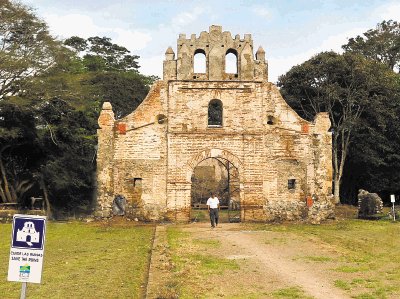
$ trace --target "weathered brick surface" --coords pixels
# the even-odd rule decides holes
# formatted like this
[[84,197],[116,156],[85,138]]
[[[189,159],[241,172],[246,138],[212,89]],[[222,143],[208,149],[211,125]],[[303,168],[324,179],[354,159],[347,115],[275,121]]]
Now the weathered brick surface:
[[[198,38],[193,34],[189,40],[184,34],[179,37],[177,60],[171,47],[167,50],[164,65],[164,78],[154,84],[145,100],[133,113],[120,120],[115,120],[109,103],[105,103],[99,119],[98,184],[98,214],[105,216],[111,212],[112,199],[119,193],[128,199],[128,212],[130,216],[146,220],[189,220],[191,205],[191,177],[196,166],[205,159],[218,157],[230,161],[239,171],[241,216],[242,221],[296,220],[312,216],[314,222],[327,217],[317,215],[331,215],[333,205],[329,205],[332,179],[330,122],[327,114],[320,113],[312,123],[300,118],[286,103],[275,86],[267,81],[267,64],[264,50],[259,47],[254,60],[251,35],[245,35],[243,39],[238,35],[233,38],[219,26],[210,26],[210,33],[202,32]],[[208,126],[208,106],[212,99],[221,100],[223,107],[222,127]],[[199,50],[207,55],[207,67],[205,74],[193,74],[193,57]],[[235,53],[237,57],[238,74],[225,74],[225,53]],[[305,198],[312,195],[317,202],[311,210],[306,205]],[[288,189],[288,180],[296,180],[294,189]]]

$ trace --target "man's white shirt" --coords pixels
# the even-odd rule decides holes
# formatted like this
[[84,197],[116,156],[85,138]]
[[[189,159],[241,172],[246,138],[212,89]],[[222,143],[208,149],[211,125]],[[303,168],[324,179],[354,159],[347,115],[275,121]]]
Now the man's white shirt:
[[218,208],[219,200],[217,197],[210,197],[207,201],[207,205],[210,206],[211,210],[212,209]]

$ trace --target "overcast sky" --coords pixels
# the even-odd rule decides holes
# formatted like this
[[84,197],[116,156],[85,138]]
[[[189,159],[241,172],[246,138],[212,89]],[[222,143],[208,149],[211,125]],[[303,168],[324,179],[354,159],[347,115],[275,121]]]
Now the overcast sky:
[[171,45],[176,53],[176,43],[179,33],[185,33],[189,36],[193,33],[198,35],[202,31],[208,31],[210,24],[222,25],[224,31],[230,31],[233,36],[239,33],[242,38],[245,33],[252,33],[255,50],[260,45],[264,48],[269,65],[269,81],[276,82],[278,76],[285,73],[293,66],[301,63],[317,53],[330,50],[340,51],[342,45],[346,43],[348,38],[361,34],[383,20],[391,19],[399,21],[400,11],[400,0],[394,0],[325,0],[271,0],[265,1],[255,0],[105,0],[20,0],[24,3],[36,9],[37,14],[47,22],[52,33],[62,39],[75,35],[85,38],[97,35],[111,37],[113,42],[126,47],[134,54],[139,55],[140,71],[145,74],[162,76],[162,63],[166,48]]

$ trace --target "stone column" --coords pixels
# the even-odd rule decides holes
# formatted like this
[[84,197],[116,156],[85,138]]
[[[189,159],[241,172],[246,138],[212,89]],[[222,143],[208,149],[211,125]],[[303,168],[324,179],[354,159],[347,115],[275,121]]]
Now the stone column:
[[314,123],[315,123],[313,140],[314,148],[315,170],[316,195],[320,197],[332,196],[332,134],[329,130],[331,126],[331,121],[330,121],[328,113],[318,113],[315,118]]
[[107,102],[104,102],[98,121],[99,127],[100,127],[97,131],[98,140],[97,163],[97,197],[96,216],[106,217],[111,215],[113,196],[114,198],[113,171],[114,138],[114,125],[115,121],[111,103]]

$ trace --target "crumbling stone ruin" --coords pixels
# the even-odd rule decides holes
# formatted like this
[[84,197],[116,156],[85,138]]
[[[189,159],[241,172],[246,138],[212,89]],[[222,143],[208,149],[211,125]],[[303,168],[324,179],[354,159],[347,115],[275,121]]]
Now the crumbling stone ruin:
[[358,195],[358,218],[369,218],[377,214],[381,214],[383,210],[383,202],[381,198],[375,193],[370,193],[366,190],[360,189]]
[[[133,113],[121,119],[115,119],[110,102],[104,103],[99,119],[97,168],[98,196],[97,215],[105,217],[111,215],[113,199],[118,193],[127,199],[126,214],[144,220],[189,221],[191,211],[191,178],[197,165],[205,159],[214,158],[224,161],[236,172],[239,186],[236,197],[240,204],[240,221],[268,221],[309,219],[315,223],[332,216],[333,208],[331,201],[332,172],[330,120],[326,112],[317,114],[313,122],[305,121],[285,102],[276,86],[268,81],[268,65],[263,48],[259,47],[254,56],[252,38],[250,34],[232,37],[230,32],[222,30],[221,26],[211,26],[208,32],[202,32],[199,36],[180,34],[177,43],[177,55],[170,46],[166,51],[162,79],[156,82],[143,102]],[[236,64],[236,71],[226,73],[226,57],[233,54]],[[204,71],[197,71],[195,62],[199,57],[204,59]]]

